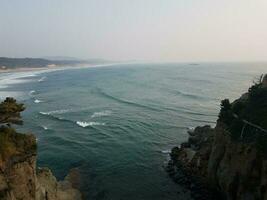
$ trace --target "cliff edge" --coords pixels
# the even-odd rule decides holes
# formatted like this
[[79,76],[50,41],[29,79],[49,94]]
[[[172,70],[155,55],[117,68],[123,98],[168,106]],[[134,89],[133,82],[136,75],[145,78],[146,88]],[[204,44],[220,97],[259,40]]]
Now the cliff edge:
[[73,188],[72,182],[67,177],[64,181],[58,182],[49,169],[45,168],[36,168],[37,148],[36,139],[34,135],[30,134],[24,134],[18,133],[15,129],[11,127],[11,124],[21,124],[20,112],[24,110],[23,104],[17,104],[15,99],[8,98],[0,104],[0,124],[1,122],[0,131],[0,199],[3,200],[76,200],[82,200],[81,194],[78,190]]
[[239,200],[267,200],[267,75],[264,76],[244,94],[238,99],[231,103],[227,99],[222,101],[221,106],[221,110],[215,128],[208,126],[198,127],[193,130],[188,131],[189,135],[188,141],[172,149],[171,158],[167,170],[174,181],[188,188],[192,191],[192,196],[196,199],[216,199]]

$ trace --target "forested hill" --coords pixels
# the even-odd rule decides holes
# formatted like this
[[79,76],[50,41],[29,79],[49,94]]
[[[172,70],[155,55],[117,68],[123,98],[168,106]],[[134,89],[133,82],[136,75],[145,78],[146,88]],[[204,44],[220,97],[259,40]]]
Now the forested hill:
[[[25,68],[35,68],[46,67],[50,65],[55,65],[59,66],[66,65],[70,65],[89,64],[99,64],[99,60],[95,59],[89,60],[52,60],[40,58],[16,58],[0,57],[0,69],[6,69]],[[103,64],[107,62],[103,60]]]

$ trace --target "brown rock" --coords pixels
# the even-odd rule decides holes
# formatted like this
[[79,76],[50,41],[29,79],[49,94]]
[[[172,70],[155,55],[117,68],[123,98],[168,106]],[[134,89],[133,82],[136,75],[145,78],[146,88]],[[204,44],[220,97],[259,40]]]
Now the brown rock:
[[[9,128],[0,128],[0,149],[0,199],[3,200],[74,200],[82,200],[81,194],[78,190],[72,187],[72,185],[78,185],[79,179],[75,179],[75,170],[69,175],[67,179],[62,182],[57,182],[51,171],[47,168],[36,170],[36,141],[34,135],[27,135],[16,133],[14,129]],[[73,181],[73,184],[69,181]]]

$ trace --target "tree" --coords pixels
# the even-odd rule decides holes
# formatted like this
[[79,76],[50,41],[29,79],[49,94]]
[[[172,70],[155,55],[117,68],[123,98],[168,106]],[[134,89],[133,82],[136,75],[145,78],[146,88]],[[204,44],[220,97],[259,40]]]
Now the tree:
[[233,119],[232,107],[230,102],[229,99],[225,99],[221,101],[221,109],[219,115],[219,120],[223,122],[228,125],[232,123],[231,122]]
[[0,123],[3,124],[9,124],[7,125],[13,124],[22,125],[23,123],[20,113],[25,110],[25,108],[23,104],[18,104],[14,98],[7,97],[1,104],[0,102]]

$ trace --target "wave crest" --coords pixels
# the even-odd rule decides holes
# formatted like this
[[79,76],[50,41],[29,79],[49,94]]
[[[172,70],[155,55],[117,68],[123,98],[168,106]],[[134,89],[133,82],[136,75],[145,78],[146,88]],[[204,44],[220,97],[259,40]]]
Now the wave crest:
[[113,96],[103,91],[102,89],[98,88],[97,89],[98,93],[103,96],[110,99],[118,102],[121,103],[133,106],[147,109],[155,111],[161,111],[163,110],[147,105],[146,105],[139,103],[124,99],[116,97],[117,96]]
[[42,82],[47,78],[45,76],[43,77],[42,78],[38,80],[38,82]]
[[76,124],[84,128],[88,127],[89,126],[102,126],[100,125],[104,126],[105,124],[106,123],[94,122],[89,122],[77,121]]
[[36,99],[35,98],[34,103],[39,104],[37,103],[42,103],[43,101]]
[[112,114],[112,111],[108,110],[104,110],[106,111],[96,112],[95,111],[91,117],[92,118],[100,117],[104,116],[108,116]]
[[29,93],[29,95],[33,95],[37,93],[36,92],[35,90],[31,90]]
[[63,109],[61,110],[57,110],[45,112],[39,112],[40,114],[45,115],[61,114],[62,114],[66,113],[70,111],[70,109]]

